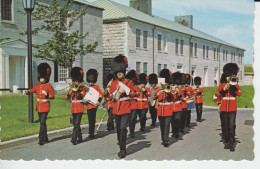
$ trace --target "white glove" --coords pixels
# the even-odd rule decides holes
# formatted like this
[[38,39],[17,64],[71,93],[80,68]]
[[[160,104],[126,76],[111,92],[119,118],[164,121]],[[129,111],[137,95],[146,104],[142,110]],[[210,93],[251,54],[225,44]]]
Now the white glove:
[[42,93],[46,96],[47,96],[47,92],[44,90],[42,90]]

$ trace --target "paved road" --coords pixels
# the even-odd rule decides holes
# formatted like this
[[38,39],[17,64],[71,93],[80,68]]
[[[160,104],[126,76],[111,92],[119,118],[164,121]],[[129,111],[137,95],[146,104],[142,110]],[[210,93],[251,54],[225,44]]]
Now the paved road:
[[[138,131],[134,139],[128,138],[127,141],[127,154],[125,160],[178,160],[211,160],[240,160],[244,159],[249,160],[254,160],[254,145],[253,138],[254,134],[253,127],[250,123],[253,118],[253,110],[239,110],[237,116],[237,142],[236,151],[232,152],[223,149],[224,145],[220,140],[220,124],[219,115],[216,109],[208,108],[204,107],[203,114],[203,122],[195,122],[195,113],[193,109],[192,114],[191,122],[192,127],[190,129],[186,128],[180,139],[170,138],[170,145],[167,149],[161,145],[159,123],[157,123],[157,127],[153,128],[147,127],[144,133]],[[83,133],[84,142],[75,146],[70,143],[71,131],[60,134],[54,135],[50,137],[50,143],[43,146],[39,146],[36,140],[26,143],[1,149],[0,159],[5,160],[17,160],[21,159],[26,160],[43,160],[47,159],[52,160],[59,159],[57,160],[96,159],[108,160],[118,159],[117,154],[119,150],[116,139],[116,132],[107,132],[104,125],[97,134],[96,139],[92,140],[87,139],[87,129],[83,130],[84,134]],[[248,125],[245,124],[245,120],[250,120]],[[150,118],[147,122],[147,126],[150,126]],[[139,123],[135,129],[139,130]]]

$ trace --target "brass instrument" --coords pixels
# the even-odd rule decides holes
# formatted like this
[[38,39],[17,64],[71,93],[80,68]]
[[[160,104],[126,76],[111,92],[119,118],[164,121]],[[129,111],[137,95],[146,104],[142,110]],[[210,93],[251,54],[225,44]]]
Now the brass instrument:
[[166,83],[164,84],[162,84],[162,89],[167,93],[171,92],[172,90],[172,86],[170,84]]
[[237,76],[235,75],[233,75],[228,78],[229,79],[228,82],[230,85],[236,85],[237,84],[239,80]]
[[83,82],[82,83],[74,82],[71,84],[71,88],[73,92],[78,92],[80,87],[85,87],[86,91],[88,91],[90,87],[87,83]]

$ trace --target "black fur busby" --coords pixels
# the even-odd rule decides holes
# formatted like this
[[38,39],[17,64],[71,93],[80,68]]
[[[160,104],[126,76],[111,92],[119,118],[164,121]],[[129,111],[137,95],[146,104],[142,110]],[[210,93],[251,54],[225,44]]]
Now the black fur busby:
[[134,85],[137,85],[137,80],[138,72],[136,72],[136,71],[132,69],[133,70],[131,70],[126,74],[125,78],[126,78],[133,81]]
[[228,63],[224,65],[223,69],[223,73],[224,73],[228,76],[234,75],[238,75],[237,74],[239,70],[239,68],[237,64],[235,63]]
[[111,74],[108,74],[105,78],[103,82],[103,87],[106,88],[111,80],[114,80],[115,78],[114,74],[110,73]]
[[158,76],[154,73],[153,73],[149,75],[149,84],[158,84]]
[[184,75],[185,79],[185,84],[188,84],[188,86],[191,82],[191,75],[190,74],[186,74]]
[[38,80],[40,80],[40,78],[44,78],[46,81],[47,84],[49,81],[49,80],[51,73],[51,68],[49,64],[47,63],[42,63],[40,64],[39,64],[37,68],[38,74]]
[[170,84],[171,82],[171,71],[170,73],[169,69],[162,69],[160,72],[159,77],[161,78],[165,78],[165,83],[166,83]]
[[86,80],[89,84],[91,82],[96,83],[97,82],[98,74],[97,70],[95,69],[89,69],[86,73]]
[[220,80],[220,83],[227,83],[227,78],[226,80],[227,76],[225,73],[222,73]]
[[122,55],[119,55],[115,57],[112,62],[112,68],[113,72],[115,75],[119,72],[121,72],[125,74],[126,73],[126,69],[128,66],[128,62],[127,57],[126,57]]
[[83,75],[84,77],[83,69],[79,67],[73,67],[71,71],[71,77],[73,82],[78,81],[79,83],[83,82]]
[[184,78],[182,73],[178,72],[176,72],[172,74],[172,84],[174,85],[177,84],[175,85],[179,85],[183,84],[183,78]]
[[141,84],[145,84],[146,86],[148,78],[148,77],[145,73],[141,73],[140,75],[139,73],[138,79],[138,83]]
[[194,78],[194,84],[197,85],[201,85],[201,79],[202,81],[201,77],[198,77],[198,76]]

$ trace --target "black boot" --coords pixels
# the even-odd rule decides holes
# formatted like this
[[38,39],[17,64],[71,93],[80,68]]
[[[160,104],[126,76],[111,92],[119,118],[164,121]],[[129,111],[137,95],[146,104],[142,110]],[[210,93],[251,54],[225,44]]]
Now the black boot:
[[164,147],[168,147],[169,146],[169,142],[167,141],[163,141],[163,143]]
[[42,141],[40,138],[38,143],[41,147],[41,145],[44,145],[43,139]]
[[125,158],[126,156],[126,150],[120,150],[119,154],[118,152],[118,157],[121,158]]
[[230,148],[230,144],[226,143],[225,144],[224,149],[229,149]]
[[235,151],[235,147],[234,143],[231,143],[230,146],[230,151],[234,152]]

